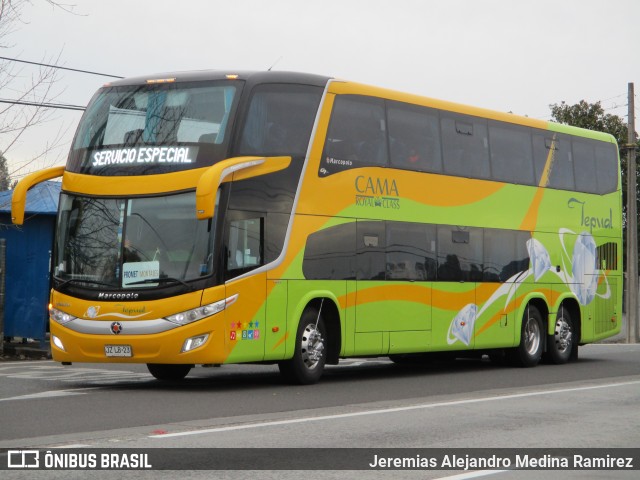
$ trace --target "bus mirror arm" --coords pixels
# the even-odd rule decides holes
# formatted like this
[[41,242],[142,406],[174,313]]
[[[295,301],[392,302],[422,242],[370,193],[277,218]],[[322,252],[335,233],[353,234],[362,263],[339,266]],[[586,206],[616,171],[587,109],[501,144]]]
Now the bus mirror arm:
[[59,166],[46,169],[32,173],[24,177],[19,181],[14,190],[12,196],[11,213],[12,223],[18,225],[22,225],[24,221],[24,217],[26,205],[26,199],[28,190],[35,185],[43,182],[63,175],[65,168],[64,166]]
[[217,163],[210,167],[203,173],[198,181],[196,192],[196,216],[200,220],[213,218],[214,214],[215,197],[220,184],[228,180],[241,180],[255,177],[279,171],[288,167],[291,162],[291,157],[287,156],[285,157],[236,157],[227,159]]

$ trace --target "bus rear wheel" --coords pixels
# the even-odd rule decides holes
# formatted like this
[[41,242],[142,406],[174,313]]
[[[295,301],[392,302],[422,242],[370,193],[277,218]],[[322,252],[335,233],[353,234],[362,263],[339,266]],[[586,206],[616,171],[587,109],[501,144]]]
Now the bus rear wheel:
[[521,367],[531,367],[535,366],[540,362],[543,351],[543,347],[544,331],[542,317],[538,309],[534,305],[529,305],[525,310],[523,317],[521,329],[520,342],[519,346],[509,352],[509,359],[513,365]]
[[292,358],[278,363],[281,374],[289,383],[303,385],[316,383],[322,375],[326,361],[325,349],[326,339],[326,330],[323,318],[315,308],[309,308],[303,313],[298,328],[296,337],[295,350]]
[[147,364],[147,367],[150,373],[157,379],[163,381],[178,381],[184,379],[190,371],[193,366],[186,364]]
[[577,348],[576,341],[576,333],[573,325],[573,321],[567,309],[561,307],[557,314],[554,331],[553,335],[548,335],[547,342],[548,347],[544,359],[554,364],[563,364],[568,362],[572,356],[573,349]]

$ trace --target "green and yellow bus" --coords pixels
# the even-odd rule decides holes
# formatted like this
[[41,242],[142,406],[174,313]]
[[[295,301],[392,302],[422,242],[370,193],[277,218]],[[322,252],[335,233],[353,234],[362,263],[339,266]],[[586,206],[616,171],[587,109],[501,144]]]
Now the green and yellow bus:
[[543,359],[559,365],[577,357],[578,346],[617,334],[621,328],[622,254],[621,188],[618,151],[614,138],[606,134],[308,74],[280,72],[188,72],[120,80],[103,86],[90,102],[79,125],[66,166],[36,172],[19,182],[12,201],[14,223],[23,223],[26,191],[37,182],[63,176],[52,266],[50,318],[51,347],[55,361],[145,363],[156,379],[183,379],[196,364],[277,363],[287,380],[304,384],[318,381],[326,364],[337,364],[340,358],[388,356],[398,362],[422,360],[434,351],[453,356],[485,355],[530,368]]

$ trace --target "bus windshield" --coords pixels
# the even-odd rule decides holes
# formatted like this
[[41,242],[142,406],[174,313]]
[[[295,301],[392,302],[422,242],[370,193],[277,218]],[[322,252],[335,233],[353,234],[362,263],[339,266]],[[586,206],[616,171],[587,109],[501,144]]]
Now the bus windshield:
[[135,175],[143,173],[162,173],[210,165],[225,157],[232,117],[241,82],[195,82],[106,87],[98,92],[88,107],[76,134],[67,169],[74,172],[107,175]]
[[175,195],[143,198],[92,198],[61,194],[56,244],[54,276],[61,281],[75,281],[87,287],[122,289],[162,286],[170,281],[181,283],[211,275],[213,268],[213,233],[210,220],[197,221],[195,217],[195,192]]

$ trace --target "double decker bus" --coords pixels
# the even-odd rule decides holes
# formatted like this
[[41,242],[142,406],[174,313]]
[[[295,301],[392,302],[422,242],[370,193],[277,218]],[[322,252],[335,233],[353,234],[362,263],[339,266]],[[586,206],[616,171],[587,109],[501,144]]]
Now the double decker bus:
[[13,223],[22,224],[26,192],[34,183],[63,176],[54,248],[50,313],[51,349],[55,361],[144,363],[158,380],[182,380],[195,365],[276,362],[285,378],[302,385],[318,381],[325,366],[347,357],[388,356],[396,362],[422,361],[435,351],[453,356],[485,355],[529,368],[545,359],[558,365],[577,358],[579,345],[613,336],[621,329],[622,255],[621,184],[617,145],[610,135],[314,75],[282,72],[190,72],[126,79],[107,84],[95,94],[81,120],[66,165],[34,173],[20,181],[12,200]]

